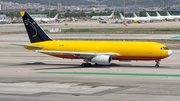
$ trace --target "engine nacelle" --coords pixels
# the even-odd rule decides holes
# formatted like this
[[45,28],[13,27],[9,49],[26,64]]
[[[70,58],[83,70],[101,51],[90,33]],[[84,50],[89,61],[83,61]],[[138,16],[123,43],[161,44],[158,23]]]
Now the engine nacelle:
[[95,57],[91,59],[91,62],[97,63],[98,64],[107,65],[111,64],[112,58],[111,56],[105,55],[98,55],[100,56],[95,56]]
[[137,23],[139,21],[135,20],[134,19],[134,23]]

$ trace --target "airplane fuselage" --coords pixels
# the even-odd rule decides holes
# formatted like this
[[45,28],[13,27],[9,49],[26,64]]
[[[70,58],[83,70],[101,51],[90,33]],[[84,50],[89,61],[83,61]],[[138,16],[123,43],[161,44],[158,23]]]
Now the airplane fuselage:
[[112,18],[111,16],[94,16],[90,19],[96,19],[101,18],[105,19]]
[[128,17],[126,17],[121,19],[124,20],[125,19],[126,21],[133,20],[142,21],[146,21],[148,20],[144,18],[134,17],[130,18]]
[[162,19],[158,17],[144,17],[148,20],[153,20],[160,21]]
[[55,21],[57,19],[51,18],[35,18],[34,20],[38,22],[38,21],[42,21],[41,20],[46,22],[51,21]]
[[170,17],[172,19],[180,19],[180,16],[175,16],[171,15],[173,16],[167,16]]
[[[40,50],[57,51],[61,51],[84,52],[103,53],[114,53],[119,55],[115,57],[112,57],[112,59],[117,60],[160,60],[169,56],[168,51],[170,50],[161,48],[166,47],[165,45],[159,43],[151,42],[135,42],[117,41],[43,41],[45,42],[40,42],[29,44],[27,45],[38,46],[44,47]],[[78,59],[82,59],[82,57],[75,56],[72,54],[70,55],[62,54],[48,53],[44,52],[42,53],[46,54],[62,58]],[[32,49],[32,48],[29,50],[38,50],[36,49]],[[29,49],[26,47],[25,47],[25,48]]]

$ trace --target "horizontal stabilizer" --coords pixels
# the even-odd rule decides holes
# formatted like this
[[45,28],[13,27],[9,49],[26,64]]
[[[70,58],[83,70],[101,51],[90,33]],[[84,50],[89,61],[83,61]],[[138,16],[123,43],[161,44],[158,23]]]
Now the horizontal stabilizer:
[[25,47],[35,48],[42,49],[44,47],[38,46],[26,46],[28,45],[24,46]]
[[34,50],[38,50],[44,48],[40,46],[36,46],[24,45],[14,44],[10,44],[16,46],[21,46],[26,48],[27,49]]
[[16,44],[12,44],[10,45],[19,46],[23,46],[23,47],[27,45],[22,45]]

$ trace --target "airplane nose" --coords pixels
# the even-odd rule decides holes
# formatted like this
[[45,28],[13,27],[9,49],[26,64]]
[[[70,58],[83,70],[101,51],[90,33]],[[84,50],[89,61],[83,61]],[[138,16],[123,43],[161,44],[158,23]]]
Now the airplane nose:
[[168,56],[171,56],[173,53],[171,50],[168,50]]

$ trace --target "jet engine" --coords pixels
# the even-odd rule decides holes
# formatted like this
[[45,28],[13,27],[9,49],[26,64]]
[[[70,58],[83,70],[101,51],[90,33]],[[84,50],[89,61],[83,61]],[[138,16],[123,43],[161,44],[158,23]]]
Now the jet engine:
[[134,23],[137,23],[139,21],[135,20],[134,19]]
[[103,65],[107,65],[111,64],[112,58],[111,56],[105,55],[97,55],[99,56],[95,56],[95,57],[91,59],[91,63],[92,62]]

